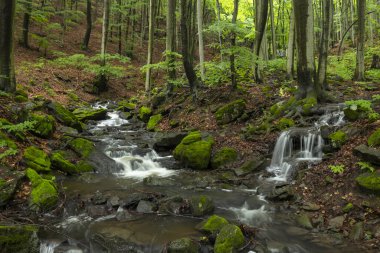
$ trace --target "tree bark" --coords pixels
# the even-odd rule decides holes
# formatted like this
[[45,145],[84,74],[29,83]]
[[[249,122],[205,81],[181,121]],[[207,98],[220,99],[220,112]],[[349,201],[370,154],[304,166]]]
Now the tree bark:
[[32,9],[32,0],[26,0],[24,4],[25,12],[23,16],[23,20],[22,39],[22,46],[26,48],[30,48],[29,41],[29,31],[30,21]]
[[254,49],[254,65],[253,70],[254,68],[254,78],[256,82],[261,83],[262,79],[260,71],[260,67],[258,62],[263,39],[265,33],[265,29],[267,20],[268,12],[268,0],[256,0],[256,13],[255,20],[256,24],[255,25],[256,35]]
[[295,42],[295,35],[294,8],[291,10],[290,21],[289,36],[288,40],[287,53],[287,75],[289,79],[293,79],[294,70],[294,66]]
[[218,25],[218,34],[219,42],[220,52],[221,62],[223,62],[222,44],[222,31],[220,27],[221,23],[221,8],[219,0],[216,0],[217,13]]
[[[231,48],[232,52],[230,56],[230,64],[231,78],[231,82],[232,88],[234,91],[237,87],[237,78],[235,66],[235,55],[234,51],[236,46],[236,35],[235,31],[232,31],[231,36]],[[238,10],[239,0],[234,0],[234,9],[232,19],[232,24],[235,25],[236,25],[237,18],[238,14]]]
[[14,53],[13,51],[14,47],[13,43],[14,39],[14,21],[16,5],[16,0],[2,0],[0,3],[0,67],[0,90],[7,92],[14,92],[16,89],[16,84],[14,64]]
[[92,5],[91,0],[87,0],[86,11],[87,11],[86,20],[87,24],[86,27],[86,31],[83,42],[83,49],[86,50],[88,49],[89,45],[90,38],[92,29]]
[[[152,64],[153,52],[153,43],[154,37],[155,19],[154,12],[155,4],[155,0],[150,0],[149,9],[149,29],[148,48],[147,65],[148,65]],[[145,91],[148,95],[149,96],[150,95],[151,87],[151,67],[148,66],[146,74],[145,85]]]
[[122,14],[121,7],[122,9],[121,0],[118,0],[117,2],[118,6],[117,21],[117,25],[118,31],[117,29],[118,37],[118,54],[121,55],[122,55]]
[[173,83],[176,78],[175,59],[174,55],[173,57],[173,53],[175,50],[175,37],[176,21],[176,17],[175,13],[176,9],[176,0],[167,0],[167,19],[166,28],[167,32],[166,37],[166,59],[168,66],[168,72],[167,91],[167,95],[170,96],[172,95],[174,85]]
[[272,42],[272,59],[275,59],[277,56],[276,33],[276,32],[274,24],[274,9],[273,0],[270,0],[270,8],[271,24]]
[[357,45],[356,66],[355,74],[354,79],[358,81],[364,81],[365,79],[365,74],[364,55],[365,33],[366,10],[366,0],[359,0],[357,1],[358,21],[358,26]]
[[198,30],[199,48],[199,52],[200,68],[201,80],[203,81],[205,80],[205,76],[204,55],[204,50],[203,31],[203,15],[202,4],[202,0],[197,0],[197,18]]

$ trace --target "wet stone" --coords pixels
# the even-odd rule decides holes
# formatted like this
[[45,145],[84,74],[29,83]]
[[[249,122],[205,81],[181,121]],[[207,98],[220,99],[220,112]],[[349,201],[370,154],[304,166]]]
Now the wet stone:
[[92,196],[91,200],[94,205],[101,205],[106,204],[107,200],[107,199],[101,192],[97,191],[93,197]]
[[316,211],[320,210],[321,207],[318,205],[314,203],[305,203],[302,207],[303,210],[310,211]]
[[154,204],[151,202],[143,200],[141,200],[138,205],[136,209],[137,212],[142,213],[151,213],[155,212],[156,208],[155,204]]
[[90,217],[98,217],[105,216],[107,215],[107,211],[105,206],[96,205],[92,205],[87,207],[87,212]]
[[329,220],[328,225],[329,228],[334,230],[338,229],[339,230],[343,225],[345,218],[344,216],[339,216],[334,218],[333,218]]
[[112,196],[109,200],[108,198],[107,205],[113,207],[118,207],[119,205],[120,198],[117,196]]

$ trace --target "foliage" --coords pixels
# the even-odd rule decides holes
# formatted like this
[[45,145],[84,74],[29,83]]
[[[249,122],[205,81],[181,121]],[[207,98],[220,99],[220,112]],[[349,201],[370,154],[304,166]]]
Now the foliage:
[[18,150],[16,149],[10,148],[6,150],[1,153],[0,154],[0,160],[1,160],[9,156],[12,156],[17,154],[18,152]]
[[358,162],[357,164],[360,168],[362,171],[369,172],[373,173],[375,170],[375,169],[370,163],[364,162]]
[[341,174],[343,173],[345,169],[344,165],[330,165],[328,166],[332,173],[337,174]]
[[0,129],[7,131],[9,133],[14,134],[25,133],[26,131],[33,130],[36,123],[36,121],[25,121],[21,123],[17,124],[3,124],[5,123],[0,121]]

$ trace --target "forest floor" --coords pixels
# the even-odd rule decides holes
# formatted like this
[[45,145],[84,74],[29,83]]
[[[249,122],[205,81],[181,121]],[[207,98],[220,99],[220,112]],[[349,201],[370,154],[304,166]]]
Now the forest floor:
[[[201,87],[196,102],[192,97],[188,88],[179,88],[171,99],[167,101],[156,110],[165,114],[164,120],[158,125],[161,131],[188,131],[194,129],[211,133],[215,138],[215,151],[224,146],[232,147],[237,150],[241,159],[232,166],[238,166],[256,155],[270,156],[280,131],[276,131],[253,136],[247,139],[244,130],[250,125],[258,125],[263,115],[274,104],[290,97],[290,92],[279,95],[285,83],[294,84],[286,80],[285,72],[278,71],[274,73],[267,73],[264,84],[244,83],[235,91],[230,90],[229,84],[211,87]],[[346,216],[344,226],[341,230],[344,236],[348,237],[352,226],[359,221],[375,221],[380,216],[380,202],[378,197],[362,193],[355,183],[355,177],[360,174],[360,170],[356,164],[359,160],[352,152],[355,147],[366,142],[369,135],[380,126],[379,121],[373,123],[363,120],[350,124],[350,128],[359,130],[340,149],[322,162],[303,171],[303,176],[296,181],[295,190],[300,199],[298,203],[301,211],[306,202],[317,204],[320,208],[316,215],[322,215],[324,221],[342,215]],[[150,104],[144,98],[144,76],[140,70],[145,63],[145,44],[136,47],[130,63],[124,64],[127,74],[122,78],[110,80],[108,91],[98,95],[89,92],[94,76],[73,67],[58,67],[42,58],[42,53],[38,51],[36,45],[32,42],[32,50],[16,46],[16,67],[18,87],[26,91],[31,98],[39,96],[70,106],[74,106],[108,100],[117,101],[134,97],[142,104]],[[369,99],[380,92],[380,83],[333,80],[332,76],[330,82],[331,89],[330,93],[337,103],[355,99]],[[65,37],[64,43],[52,43],[49,48],[47,59],[54,59],[52,51],[59,51],[68,55],[77,54],[95,55],[100,44],[100,25],[95,26],[89,52],[80,50],[84,25],[76,29],[69,30]],[[223,126],[217,125],[214,113],[220,106],[238,99],[246,100],[248,118]],[[380,243],[380,229],[378,225],[371,235],[366,235],[364,247],[368,249],[376,249]],[[12,122],[10,113],[3,105],[13,103],[8,97],[0,97],[0,114]],[[154,62],[161,61],[164,49],[164,40],[160,39],[155,44]],[[328,166],[333,164],[345,165],[345,171],[341,174],[333,174]],[[21,168],[19,161],[23,158],[19,155],[5,161],[12,167]],[[47,147],[50,141],[34,138],[33,144],[43,147]],[[157,86],[162,86],[164,82],[162,75],[155,73],[153,77]],[[353,203],[354,210],[346,214],[341,209],[348,203]],[[111,42],[108,50],[114,54],[117,50],[117,42]],[[31,143],[18,143],[20,151]],[[169,126],[172,119],[177,121],[176,127]],[[27,194],[20,193],[20,198],[25,199]],[[59,140],[60,136],[56,134],[54,140]]]

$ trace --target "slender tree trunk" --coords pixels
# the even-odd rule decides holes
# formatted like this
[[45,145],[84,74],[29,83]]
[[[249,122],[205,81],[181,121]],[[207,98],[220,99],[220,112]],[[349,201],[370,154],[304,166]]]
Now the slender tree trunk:
[[87,11],[86,20],[87,22],[86,31],[83,42],[83,49],[87,50],[89,46],[89,44],[92,28],[92,11],[91,0],[87,0],[87,8],[86,6]]
[[291,12],[290,19],[288,44],[287,51],[287,74],[288,78],[293,79],[294,69],[294,57],[295,51],[294,53],[295,47],[295,35],[294,8],[293,8]]
[[357,1],[358,21],[358,36],[357,45],[356,66],[355,75],[354,79],[358,81],[364,81],[365,79],[365,75],[364,54],[365,35],[366,7],[366,0],[359,0]]
[[327,62],[329,43],[330,28],[331,6],[331,1],[333,0],[323,0],[322,4],[323,6],[323,12],[322,33],[322,37],[320,42],[319,51],[318,76],[317,74],[317,86],[316,86],[319,94],[323,94],[323,90],[327,90],[327,82],[326,78],[327,70]]
[[170,96],[172,95],[173,89],[174,84],[173,83],[176,78],[175,59],[174,55],[173,57],[173,53],[175,50],[175,37],[176,21],[176,17],[175,13],[176,9],[176,0],[167,0],[167,19],[166,28],[167,32],[166,39],[166,59],[168,66],[168,72],[167,91],[167,95]]
[[14,47],[13,43],[14,39],[14,21],[16,4],[16,0],[8,0],[6,1],[2,0],[0,3],[0,66],[0,90],[7,92],[14,92],[16,89],[16,84],[14,64],[14,53],[13,51]]
[[119,0],[117,1],[119,10],[118,8],[117,20],[118,36],[118,54],[121,55],[122,55],[122,14],[121,7],[122,9],[121,0]]
[[199,52],[200,68],[201,80],[203,81],[205,80],[205,76],[204,55],[204,50],[203,31],[203,17],[202,4],[202,0],[197,0],[197,18],[198,30],[199,48]]
[[253,66],[254,72],[254,78],[256,82],[261,83],[262,79],[260,71],[260,65],[258,61],[259,60],[260,52],[263,40],[265,34],[265,30],[268,13],[268,0],[256,0],[256,13],[255,20],[256,24],[255,25],[256,35],[254,49],[254,68]]
[[299,89],[298,96],[301,99],[307,97],[313,97],[317,98],[318,95],[315,86],[314,77],[315,73],[314,60],[314,35],[313,12],[313,7],[312,0],[293,0],[294,11],[295,17],[296,35],[298,53],[297,70],[297,80],[299,85]]
[[[154,35],[155,19],[154,12],[155,4],[155,0],[150,0],[149,9],[149,33],[148,44],[148,48],[147,65],[148,65],[152,64],[153,52]],[[151,87],[151,69],[149,66],[147,69],[145,83],[145,91],[148,95],[149,96],[150,95]]]
[[[351,19],[351,23],[355,22],[354,21],[354,12],[355,14],[354,7],[354,0],[350,0],[350,9]],[[351,32],[351,36],[352,44],[355,45],[356,45],[355,40],[355,31],[354,27],[352,27]]]
[[31,15],[32,9],[32,1],[34,0],[26,0],[24,4],[25,12],[23,16],[23,20],[22,39],[22,46],[26,48],[30,48],[29,43],[29,28]]
[[272,42],[272,59],[274,59],[277,57],[277,53],[276,36],[276,32],[274,22],[274,9],[273,0],[270,0],[270,8],[271,24]]
[[[235,66],[235,55],[234,51],[236,46],[236,33],[233,31],[231,34],[231,48],[232,52],[230,56],[230,65],[231,77],[231,81],[232,89],[235,90],[237,86],[237,78]],[[238,12],[239,0],[234,0],[234,9],[232,19],[232,24],[235,25],[237,20]]]
[[218,25],[218,34],[219,42],[220,52],[221,62],[223,62],[222,44],[222,30],[220,26],[221,24],[221,8],[219,0],[216,0],[217,13]]

